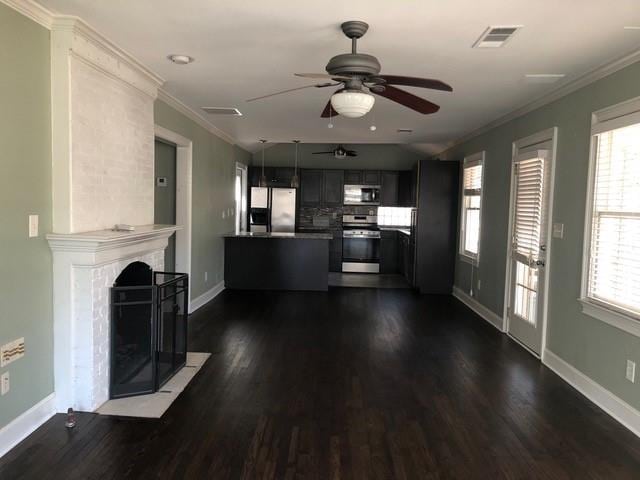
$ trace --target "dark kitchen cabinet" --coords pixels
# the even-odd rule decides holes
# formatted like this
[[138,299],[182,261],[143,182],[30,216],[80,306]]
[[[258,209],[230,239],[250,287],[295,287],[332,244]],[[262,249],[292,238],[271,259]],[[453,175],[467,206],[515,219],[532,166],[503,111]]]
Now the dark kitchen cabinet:
[[394,274],[399,272],[398,264],[398,259],[399,255],[398,250],[398,241],[399,233],[395,231],[383,231],[381,232],[380,249],[380,273],[387,274]]
[[300,206],[321,206],[322,202],[323,192],[324,175],[322,170],[316,170],[306,169],[301,171],[300,188]]
[[363,172],[359,170],[346,170],[344,173],[344,183],[348,185],[359,185],[363,184],[362,176]]
[[380,171],[374,170],[346,170],[344,174],[344,183],[350,185],[380,185],[381,181],[380,176]]
[[417,167],[412,170],[402,171],[399,172],[398,185],[398,206],[405,207],[417,207]]
[[422,294],[450,294],[453,286],[457,239],[458,189],[459,163],[450,161],[428,160],[421,160],[419,170],[419,186],[417,228],[416,269],[415,276],[416,284]]
[[[290,167],[265,167],[264,172],[267,182],[266,186],[271,187],[281,187],[286,188],[290,187],[292,178],[294,173],[294,169]],[[252,187],[258,187],[262,173],[262,169],[259,165],[258,167],[251,167],[249,170],[249,185]]]
[[362,177],[364,186],[365,185],[380,185],[381,183],[380,176],[380,172],[379,171],[369,170],[364,170]]
[[333,233],[334,237],[330,242],[329,247],[329,271],[334,272],[342,272],[342,232],[338,231]]
[[398,268],[399,272],[406,280],[410,285],[414,286],[414,257],[415,245],[411,237],[402,233],[398,233]]
[[383,171],[380,176],[381,176],[380,205],[385,206],[398,206],[399,173],[395,171]]
[[309,207],[332,206],[341,206],[343,203],[344,175],[342,170],[310,170],[306,169],[301,171],[300,198],[300,205]]
[[344,186],[344,172],[341,170],[325,170],[324,173],[323,196],[323,206],[342,206],[343,202]]

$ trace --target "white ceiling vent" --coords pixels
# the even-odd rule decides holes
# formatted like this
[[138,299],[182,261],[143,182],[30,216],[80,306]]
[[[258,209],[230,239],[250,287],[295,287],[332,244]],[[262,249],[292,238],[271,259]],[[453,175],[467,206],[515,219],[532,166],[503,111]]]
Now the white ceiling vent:
[[242,116],[242,114],[237,108],[223,107],[202,107],[202,110],[209,114],[216,115]]
[[475,48],[495,48],[502,47],[507,41],[511,39],[516,32],[523,26],[520,25],[513,25],[509,26],[491,26],[487,28],[473,46]]

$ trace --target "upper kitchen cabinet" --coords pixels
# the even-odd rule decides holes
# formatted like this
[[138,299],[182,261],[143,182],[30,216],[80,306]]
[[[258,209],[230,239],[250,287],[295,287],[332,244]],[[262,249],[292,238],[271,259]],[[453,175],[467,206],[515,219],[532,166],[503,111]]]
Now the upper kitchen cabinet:
[[300,198],[301,206],[309,206],[313,207],[326,206],[341,206],[343,203],[343,196],[344,174],[342,170],[309,170],[305,169],[301,171]]
[[344,188],[344,172],[341,170],[325,170],[324,173],[323,198],[323,204],[326,206],[342,206],[343,202]]
[[344,173],[344,183],[348,185],[380,185],[381,183],[380,172],[376,170],[346,170]]
[[417,197],[418,169],[416,165],[413,170],[401,171],[399,172],[398,187],[398,206],[405,207],[417,207]]
[[363,172],[360,170],[346,170],[344,173],[344,183],[347,185],[359,185],[363,184],[362,176]]
[[[267,182],[267,187],[281,187],[286,188],[290,187],[292,178],[294,173],[294,169],[290,167],[265,167],[264,172]],[[250,186],[259,186],[260,178],[262,174],[262,167],[251,167],[249,170],[249,182]]]
[[380,201],[380,205],[385,206],[398,206],[399,172],[395,171],[383,171],[380,175],[381,182]]
[[366,185],[380,185],[381,183],[380,176],[380,172],[379,171],[369,170],[364,170],[363,173],[363,184]]
[[324,175],[322,170],[313,170],[306,169],[301,170],[300,189],[300,202],[301,206],[319,206],[322,204],[323,190],[323,183]]

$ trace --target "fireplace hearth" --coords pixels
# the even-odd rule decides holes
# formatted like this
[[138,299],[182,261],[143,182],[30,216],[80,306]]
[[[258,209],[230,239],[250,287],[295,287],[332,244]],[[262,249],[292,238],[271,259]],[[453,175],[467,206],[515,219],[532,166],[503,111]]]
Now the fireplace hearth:
[[119,398],[156,392],[181,368],[185,365],[187,349],[188,283],[188,275],[170,272],[154,272],[150,266],[143,262],[138,261],[128,264],[116,279],[111,290],[111,331],[110,398]]

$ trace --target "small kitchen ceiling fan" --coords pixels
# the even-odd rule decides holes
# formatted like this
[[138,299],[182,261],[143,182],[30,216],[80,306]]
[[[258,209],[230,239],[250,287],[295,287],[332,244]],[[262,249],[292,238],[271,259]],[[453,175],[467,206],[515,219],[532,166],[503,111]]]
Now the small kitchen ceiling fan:
[[386,98],[422,114],[436,113],[440,109],[438,105],[399,88],[395,85],[416,87],[450,92],[454,91],[451,86],[439,80],[395,75],[380,75],[381,65],[377,58],[371,55],[357,52],[357,42],[367,31],[369,27],[367,23],[360,21],[347,21],[341,25],[342,31],[352,42],[352,53],[339,54],[330,59],[326,67],[327,73],[295,73],[296,76],[315,79],[326,79],[331,81],[294,88],[246,100],[253,101],[308,88],[322,88],[340,86],[334,93],[322,112],[321,117],[327,117],[341,115],[352,118],[358,118],[369,112],[375,103],[375,98],[372,94]]
[[332,154],[334,157],[339,159],[347,157],[357,157],[357,152],[353,150],[349,150],[345,149],[342,145],[338,145],[335,149],[328,151],[317,152],[313,152],[313,154]]

